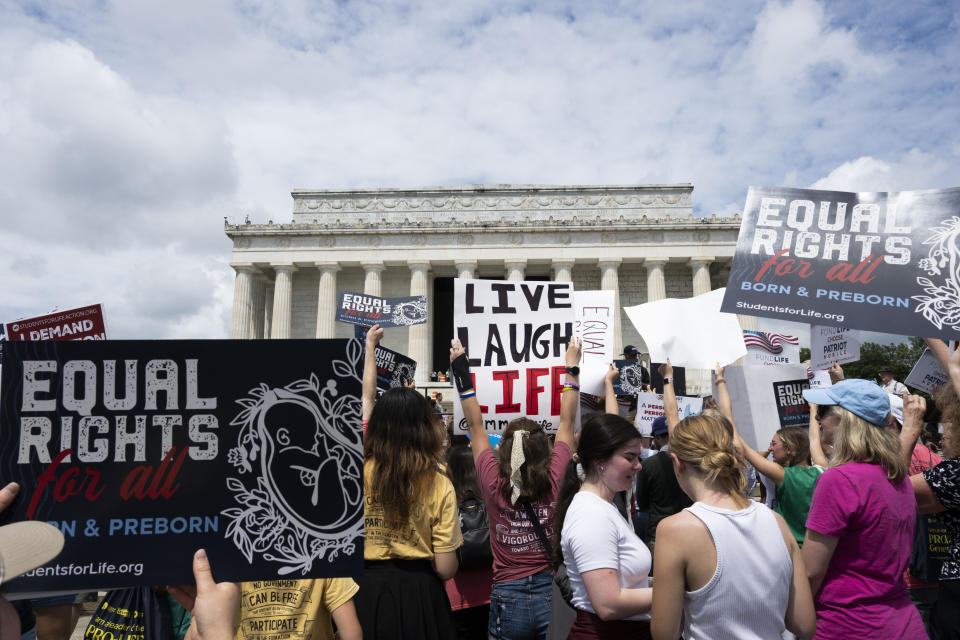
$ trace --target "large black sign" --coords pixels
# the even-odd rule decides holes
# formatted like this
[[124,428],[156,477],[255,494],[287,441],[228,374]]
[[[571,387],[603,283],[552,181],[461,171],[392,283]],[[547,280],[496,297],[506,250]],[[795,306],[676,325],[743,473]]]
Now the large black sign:
[[404,386],[414,380],[417,363],[408,357],[382,346],[378,345],[375,349],[375,356],[377,367],[377,390],[385,391],[395,387]]
[[217,580],[239,581],[284,576],[292,578],[357,575],[362,571],[363,499],[360,397],[362,348],[356,340],[240,340],[232,341],[82,341],[7,342],[4,362],[0,419],[0,480],[21,483],[19,498],[2,516],[4,522],[33,519],[51,522],[65,533],[66,547],[55,561],[3,586],[13,592],[92,589],[192,582],[191,557],[196,548],[206,548]]
[[806,427],[809,423],[809,406],[803,397],[802,391],[810,387],[808,379],[779,381],[773,383],[773,392],[775,397],[779,420],[781,428],[788,427]]
[[749,188],[736,251],[721,311],[899,334],[956,338],[960,322],[960,188],[892,193],[853,193],[781,188]]

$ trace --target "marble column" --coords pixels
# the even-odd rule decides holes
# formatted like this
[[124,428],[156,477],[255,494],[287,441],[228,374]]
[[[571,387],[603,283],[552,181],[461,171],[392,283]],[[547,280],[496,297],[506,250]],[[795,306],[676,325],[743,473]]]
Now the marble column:
[[622,354],[623,348],[621,326],[621,317],[623,314],[620,303],[618,270],[622,259],[610,259],[600,260],[598,264],[601,275],[600,290],[614,291],[614,309],[617,310],[614,316],[613,341],[613,350],[615,358]]
[[[693,296],[701,295],[711,291],[710,265],[715,261],[715,257],[697,257],[689,259],[689,263],[692,271],[692,280]],[[687,372],[688,392],[693,391],[700,395],[709,394],[712,388],[711,374],[708,369],[691,369]],[[697,386],[691,389],[695,385]]]
[[263,328],[263,338],[269,338],[271,334],[272,315],[274,294],[274,284],[268,281],[268,282],[265,288],[264,309]]
[[693,282],[693,295],[696,296],[710,292],[712,290],[710,274],[710,265],[715,261],[715,257],[696,257],[689,260],[692,272]]
[[457,260],[455,263],[457,273],[457,277],[461,279],[473,279],[476,277],[477,263],[476,261],[471,261]]
[[[431,353],[431,339],[428,323],[410,326],[408,330],[408,356],[417,362],[415,381],[418,385],[429,383],[429,375],[433,365]],[[428,313],[430,309],[430,303],[428,289],[430,262],[424,260],[408,262],[411,273],[410,296],[426,296]]]
[[271,333],[271,339],[287,339],[291,337],[292,319],[292,286],[293,274],[296,268],[292,263],[271,264],[275,270],[274,293]]
[[361,262],[365,274],[364,285],[364,294],[378,297],[382,297],[381,290],[382,292],[381,274],[385,268],[383,262],[376,261],[376,262]]
[[526,259],[512,259],[505,261],[506,273],[506,279],[512,281],[524,281],[525,275]]
[[644,262],[647,273],[647,301],[652,302],[666,298],[665,276],[664,271],[667,259],[663,258],[647,258]]
[[572,282],[572,271],[576,260],[553,260],[551,264],[554,271],[553,280],[559,282]]
[[318,292],[318,300],[316,322],[316,339],[334,338],[336,333],[336,324],[335,320],[338,301],[337,292],[337,272],[341,269],[337,262],[316,262],[315,265],[320,273]]
[[251,263],[236,263],[231,265],[236,271],[233,303],[231,320],[230,339],[247,339],[250,335],[252,324],[253,292],[253,280],[256,274]]
[[265,315],[264,311],[266,296],[266,279],[262,276],[257,275],[253,282],[253,291],[252,318],[250,338],[256,339],[260,339],[264,338],[264,323]]

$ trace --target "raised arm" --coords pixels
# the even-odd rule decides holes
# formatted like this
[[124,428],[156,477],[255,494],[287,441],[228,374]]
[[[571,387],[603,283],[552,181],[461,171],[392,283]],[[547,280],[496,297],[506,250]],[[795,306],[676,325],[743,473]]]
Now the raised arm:
[[672,436],[673,430],[679,422],[679,410],[673,383],[673,370],[672,365],[668,359],[666,363],[661,364],[658,369],[664,381],[664,393],[663,391],[664,413],[668,429],[668,433]]
[[371,416],[376,399],[377,367],[376,363],[375,350],[383,336],[384,330],[379,325],[375,325],[367,331],[365,343],[365,353],[362,384],[362,421],[367,422]]
[[715,383],[717,387],[717,395],[716,399],[718,407],[722,414],[729,419],[733,425],[734,421],[731,400],[724,376],[724,368],[717,363],[714,373],[715,377]]
[[810,412],[809,425],[809,445],[812,465],[827,467],[827,459],[822,447],[821,440],[821,432],[819,422],[817,418],[818,405],[812,403],[808,403]]
[[604,379],[605,395],[604,405],[605,413],[619,415],[619,409],[616,394],[614,390],[614,381],[619,377],[620,373],[618,369],[611,363]]
[[[914,448],[923,426],[923,419],[926,409],[925,399],[921,396],[904,394],[903,425],[900,435],[901,455],[909,470]],[[938,513],[944,511],[945,509],[933,492],[922,472],[909,477],[911,482],[918,508],[921,513]]]
[[944,371],[949,371],[950,361],[950,354],[947,345],[941,340],[937,338],[924,338],[924,341]]
[[559,427],[555,437],[555,442],[565,442],[570,448],[574,450],[574,429],[579,403],[579,376],[569,373],[571,367],[578,367],[581,356],[581,340],[572,337],[567,346],[565,354],[565,364],[568,371],[565,375],[565,382],[561,394],[561,410]]
[[835,384],[845,379],[845,375],[841,366],[838,361],[834,361],[833,365],[828,369],[828,373],[831,380],[831,384]]
[[471,448],[475,460],[485,451],[491,448],[483,423],[482,415],[470,373],[468,359],[464,348],[458,339],[452,339],[450,352],[451,370],[471,439]]

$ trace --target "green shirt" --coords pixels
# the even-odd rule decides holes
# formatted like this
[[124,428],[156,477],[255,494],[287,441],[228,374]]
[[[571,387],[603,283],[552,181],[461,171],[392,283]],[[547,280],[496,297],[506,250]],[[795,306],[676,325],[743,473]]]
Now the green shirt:
[[819,477],[824,471],[822,467],[793,466],[784,468],[784,478],[776,490],[776,501],[775,510],[783,517],[796,540],[798,545],[802,547],[806,529],[805,525],[815,485]]

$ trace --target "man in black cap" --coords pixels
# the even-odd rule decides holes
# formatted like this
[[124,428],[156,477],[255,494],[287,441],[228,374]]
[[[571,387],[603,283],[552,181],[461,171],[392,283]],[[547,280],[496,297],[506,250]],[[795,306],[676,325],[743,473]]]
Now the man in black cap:
[[889,394],[894,395],[899,397],[908,392],[907,387],[894,379],[893,371],[890,367],[886,367],[879,370],[878,374],[882,384],[880,385],[883,390]]

